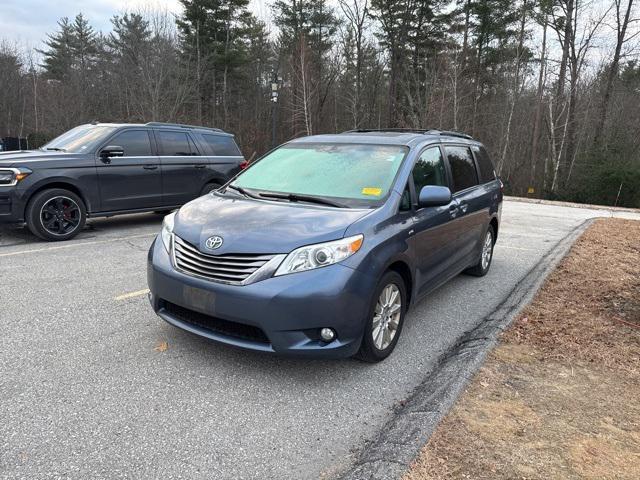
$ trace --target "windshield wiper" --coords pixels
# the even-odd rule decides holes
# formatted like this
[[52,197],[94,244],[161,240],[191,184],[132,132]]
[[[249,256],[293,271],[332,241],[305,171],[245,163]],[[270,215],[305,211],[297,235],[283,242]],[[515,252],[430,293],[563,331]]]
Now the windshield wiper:
[[250,193],[241,187],[232,184],[228,184],[225,190],[230,189],[234,190],[246,197],[251,198],[259,199],[260,197],[256,195]]
[[55,151],[66,152],[66,149],[54,147],[46,147],[48,148],[44,148],[44,150],[49,151]]
[[330,200],[320,197],[313,196],[301,194],[289,193],[282,193],[260,192],[260,197],[283,199],[288,200],[294,202],[304,202],[313,203],[331,206],[341,208],[348,208],[346,205]]

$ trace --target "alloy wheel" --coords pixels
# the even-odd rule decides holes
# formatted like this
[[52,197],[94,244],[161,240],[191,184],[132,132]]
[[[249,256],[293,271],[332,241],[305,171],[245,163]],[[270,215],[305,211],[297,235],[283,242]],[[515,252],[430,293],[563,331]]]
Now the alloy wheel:
[[57,196],[47,201],[42,207],[40,214],[41,223],[43,228],[52,235],[66,235],[77,229],[81,221],[81,212],[80,207],[73,199],[63,196]]
[[482,250],[481,265],[483,270],[486,270],[489,266],[492,257],[493,247],[493,236],[492,231],[490,228],[487,232],[483,245]]
[[381,292],[375,307],[372,332],[373,342],[375,346],[378,350],[384,350],[391,344],[397,332],[402,311],[402,297],[399,289],[397,285],[390,283]]

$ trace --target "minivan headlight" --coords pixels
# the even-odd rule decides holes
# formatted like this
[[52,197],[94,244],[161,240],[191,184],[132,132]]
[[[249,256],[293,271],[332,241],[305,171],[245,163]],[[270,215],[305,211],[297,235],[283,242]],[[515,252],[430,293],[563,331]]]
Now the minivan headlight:
[[174,223],[176,212],[174,212],[164,217],[161,233],[162,241],[167,251],[170,252],[171,244],[171,237],[173,233]]
[[275,273],[274,276],[278,276],[298,272],[319,268],[340,262],[354,254],[361,248],[364,238],[362,234],[339,240],[302,247],[290,252]]

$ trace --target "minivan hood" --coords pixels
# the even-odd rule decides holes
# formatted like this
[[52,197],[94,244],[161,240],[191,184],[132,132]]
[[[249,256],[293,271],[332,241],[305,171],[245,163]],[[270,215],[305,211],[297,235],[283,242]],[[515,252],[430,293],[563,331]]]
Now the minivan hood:
[[[342,238],[346,229],[355,221],[371,212],[367,209],[344,209],[311,205],[302,203],[291,203],[227,197],[216,194],[210,194],[192,201],[181,208],[175,218],[174,233],[184,240],[196,246],[203,252],[219,255],[234,253],[244,253],[269,254],[288,253],[301,246]],[[206,239],[212,236],[219,236],[223,238],[223,245],[215,250],[208,250],[205,246]]]

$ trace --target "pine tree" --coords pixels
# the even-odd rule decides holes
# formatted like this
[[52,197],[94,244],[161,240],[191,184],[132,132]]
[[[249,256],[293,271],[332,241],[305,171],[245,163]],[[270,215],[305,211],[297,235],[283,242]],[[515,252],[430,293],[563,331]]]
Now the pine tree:
[[44,50],[36,50],[44,56],[43,66],[48,77],[57,80],[62,81],[70,74],[74,61],[73,48],[74,40],[74,31],[73,26],[67,17],[64,17],[58,21],[59,32],[47,35],[48,39],[44,42],[48,49]]
[[248,10],[249,0],[180,0],[184,7],[183,15],[177,21],[177,25],[183,36],[183,48],[185,53],[189,55],[195,65],[197,88],[199,92],[199,116],[205,116],[205,110],[209,110],[209,117],[214,125],[219,122],[219,107],[222,106],[223,113],[221,126],[225,127],[229,120],[228,104],[229,80],[246,60],[244,53],[245,46],[241,40],[246,31],[246,26],[251,14]]

